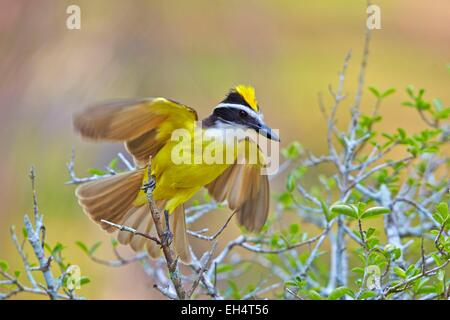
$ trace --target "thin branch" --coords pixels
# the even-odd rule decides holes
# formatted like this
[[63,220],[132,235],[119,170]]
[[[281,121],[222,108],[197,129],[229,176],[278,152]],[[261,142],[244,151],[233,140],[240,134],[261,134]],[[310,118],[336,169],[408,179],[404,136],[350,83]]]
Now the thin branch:
[[120,267],[136,262],[148,259],[148,254],[145,252],[139,252],[134,256],[130,258],[119,258],[116,260],[109,260],[101,259],[97,257],[90,255],[89,256],[90,259],[96,263],[111,267]]
[[101,222],[111,226],[118,229],[118,230],[131,233],[135,235],[141,236],[147,239],[151,240],[155,242],[159,245],[161,245],[161,241],[154,237],[149,234],[140,232],[139,231],[128,226],[113,223],[109,221],[102,219],[101,218]]
[[450,263],[450,259],[446,261],[441,265],[427,271],[419,273],[419,274],[403,281],[393,286],[389,287],[384,290],[383,295],[386,296],[392,293],[405,290],[409,284],[425,276],[433,275],[434,274],[438,271],[445,268]]
[[125,156],[120,152],[118,153],[118,157],[127,168],[127,169],[131,171],[131,170],[135,170],[136,168],[135,166],[131,164]]
[[246,242],[242,242],[237,244],[238,245],[249,251],[255,252],[256,253],[273,254],[277,254],[292,250],[306,245],[309,245],[315,242],[321,238],[322,236],[328,232],[328,228],[326,228],[326,229],[316,236],[304,241],[299,242],[280,249],[266,249],[255,246],[250,244]]
[[16,235],[14,226],[13,225],[10,229],[10,234],[17,251],[19,254],[21,258],[24,265],[27,277],[30,283],[33,288],[37,288],[37,284],[32,274],[30,265],[21,245],[19,243]]
[[217,242],[214,242],[211,248],[208,252],[207,252],[205,261],[206,260],[201,268],[198,272],[197,278],[194,282],[190,290],[187,294],[187,298],[191,298],[199,284],[202,279],[205,272],[210,267],[212,260],[213,254],[217,246]]
[[413,156],[409,156],[402,159],[395,161],[383,163],[379,165],[374,167],[370,170],[356,178],[353,179],[349,186],[345,189],[344,194],[348,193],[350,190],[373,174],[374,173],[378,171],[387,167],[391,167],[404,162],[408,162],[414,158]]
[[210,236],[205,236],[201,234],[198,232],[190,231],[192,230],[187,230],[187,233],[199,239],[205,240],[208,241],[212,241],[216,239],[225,229],[228,225],[234,215],[235,215],[236,211],[234,211],[228,218],[225,223],[214,235]]
[[179,273],[178,268],[178,260],[175,256],[174,252],[171,247],[171,243],[168,243],[162,239],[166,238],[164,229],[162,225],[161,217],[161,213],[157,207],[153,198],[153,192],[155,185],[154,177],[151,174],[151,158],[150,156],[147,169],[149,179],[148,183],[145,187],[144,190],[146,193],[149,207],[155,226],[158,237],[161,244],[162,249],[164,256],[166,260],[167,266],[169,272],[170,278],[177,294],[178,299],[183,300],[186,298],[186,293],[183,287]]

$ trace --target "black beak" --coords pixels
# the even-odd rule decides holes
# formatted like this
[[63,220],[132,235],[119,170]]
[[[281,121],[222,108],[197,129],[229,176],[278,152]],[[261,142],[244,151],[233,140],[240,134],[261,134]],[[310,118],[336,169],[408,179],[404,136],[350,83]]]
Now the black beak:
[[269,139],[276,141],[280,141],[280,139],[277,134],[275,134],[273,130],[265,124],[263,123],[258,123],[260,124],[256,125],[254,129],[262,135],[268,138]]

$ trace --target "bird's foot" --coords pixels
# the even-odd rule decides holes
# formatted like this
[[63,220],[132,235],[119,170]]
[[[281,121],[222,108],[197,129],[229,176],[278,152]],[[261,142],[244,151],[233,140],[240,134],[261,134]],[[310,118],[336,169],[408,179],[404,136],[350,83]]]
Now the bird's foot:
[[173,239],[173,235],[171,231],[169,230],[165,230],[162,235],[161,244],[164,246],[170,246],[170,243],[171,245]]
[[155,176],[151,176],[148,181],[149,182],[144,183],[142,187],[142,190],[146,193],[150,192],[151,193],[153,192],[156,186],[156,181],[154,177]]
[[165,210],[164,213],[165,218],[166,226],[165,230],[162,235],[161,242],[163,246],[168,246],[172,243],[173,239],[173,235],[170,229],[169,220],[169,214],[167,210]]

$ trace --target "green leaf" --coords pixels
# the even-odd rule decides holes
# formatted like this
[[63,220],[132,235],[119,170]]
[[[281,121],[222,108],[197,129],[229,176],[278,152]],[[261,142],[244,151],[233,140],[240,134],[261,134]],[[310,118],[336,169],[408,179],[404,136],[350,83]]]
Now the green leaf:
[[286,188],[289,192],[293,192],[295,190],[296,184],[296,179],[295,175],[291,173],[291,174],[288,175],[286,183]]
[[350,288],[346,287],[338,287],[331,292],[328,297],[329,300],[336,300],[346,295],[351,296],[349,297],[354,297],[354,293],[353,292]]
[[206,202],[210,202],[211,200],[211,196],[209,192],[205,191],[203,195],[203,200]]
[[15,270],[14,273],[15,277],[18,278],[20,277],[21,273],[21,271],[19,270]]
[[406,131],[402,128],[397,128],[397,130],[399,134],[401,141],[404,141],[407,137]]
[[53,249],[52,248],[51,255],[54,257],[64,249],[63,245],[61,243],[57,243]]
[[380,98],[381,96],[380,92],[375,88],[375,87],[371,86],[368,88],[370,92],[371,92],[376,96],[374,97]]
[[46,251],[47,250],[51,255],[52,250],[53,250],[48,243],[44,243],[44,247]]
[[349,216],[356,219],[358,218],[357,211],[355,208],[349,205],[343,204],[336,204],[338,205],[333,205],[330,210],[331,210],[332,213],[339,214]]
[[111,244],[113,248],[116,248],[117,247],[119,243],[118,242],[115,238],[111,238]]
[[368,209],[361,215],[361,219],[366,219],[364,218],[372,217],[376,216],[390,213],[390,211],[388,208],[382,207],[373,207]]
[[87,254],[89,255],[89,250],[87,246],[81,241],[76,241],[75,244],[83,251]]
[[80,286],[86,285],[87,284],[91,282],[89,278],[85,276],[82,276],[80,279]]
[[361,274],[359,275],[364,275],[365,272],[363,268],[359,267],[356,267],[351,270],[353,273]]
[[301,145],[299,142],[295,141],[294,141],[285,148],[281,150],[282,155],[286,158],[288,159],[292,159],[296,158],[301,154],[303,150]]
[[433,213],[433,217],[439,224],[443,225],[446,225],[449,221],[450,223],[449,214],[450,216],[449,211],[448,204],[445,202],[441,202],[436,206],[435,210],[437,210]]
[[401,268],[396,266],[396,267],[393,268],[394,273],[398,276],[404,279],[405,277],[406,279],[406,272],[402,269]]
[[412,85],[408,85],[406,89],[407,92],[410,97],[414,97],[414,86]]
[[416,294],[422,295],[420,294],[428,294],[435,293],[436,291],[436,287],[432,285],[425,285],[421,287],[416,291]]
[[444,202],[440,202],[436,207],[436,209],[444,219],[447,219],[449,216],[449,210],[448,203]]
[[322,297],[317,291],[313,290],[309,290],[308,293],[309,298],[313,300],[322,300]]
[[282,204],[284,208],[288,208],[291,206],[292,206],[293,201],[292,196],[289,192],[284,192],[278,196],[278,201]]
[[299,226],[299,224],[291,224],[290,227],[290,233],[294,235],[298,233],[300,229]]
[[88,253],[90,254],[88,255],[93,255],[100,246],[103,243],[99,241],[100,242],[97,242],[90,248]]
[[374,228],[369,228],[366,233],[366,239],[368,239],[374,234],[375,230]]
[[433,214],[433,218],[441,225],[444,223],[444,219],[443,218],[440,214],[441,213],[437,212]]
[[228,290],[231,291],[231,295],[233,299],[239,300],[241,298],[241,294],[240,293],[237,285],[234,281],[230,280],[228,280],[228,284],[229,286]]
[[375,238],[370,238],[369,240],[368,238],[366,242],[369,249],[375,248],[374,247],[379,244],[379,239]]
[[383,93],[381,96],[383,98],[384,98],[396,92],[396,89],[395,88],[391,88],[389,89],[384,92]]
[[365,291],[363,292],[362,292],[359,298],[359,299],[363,300],[375,297],[377,296],[377,293],[373,291]]
[[108,169],[109,168],[113,170],[116,170],[118,166],[119,160],[118,158],[113,158],[115,159],[112,159],[108,165]]
[[22,233],[24,237],[24,238],[28,238],[28,232],[25,226],[22,228]]
[[5,272],[8,270],[9,266],[7,262],[3,260],[0,260],[0,269]]
[[102,176],[107,174],[108,172],[105,171],[100,169],[94,168],[92,168],[88,170],[88,173],[92,175]]
[[232,271],[234,267],[232,266],[234,265],[226,264],[222,264],[218,266],[216,270],[218,274],[220,273],[229,272],[227,271]]
[[319,199],[321,205],[322,211],[327,221],[328,222],[329,222],[334,219],[336,215],[330,211],[326,204],[323,200]]

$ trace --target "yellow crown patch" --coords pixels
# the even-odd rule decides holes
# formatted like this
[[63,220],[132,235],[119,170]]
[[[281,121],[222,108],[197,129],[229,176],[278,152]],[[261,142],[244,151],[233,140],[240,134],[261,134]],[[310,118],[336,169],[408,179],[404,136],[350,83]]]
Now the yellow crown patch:
[[255,95],[255,89],[251,86],[241,85],[239,85],[235,87],[235,89],[244,99],[249,105],[252,109],[258,112],[259,111],[258,106]]

